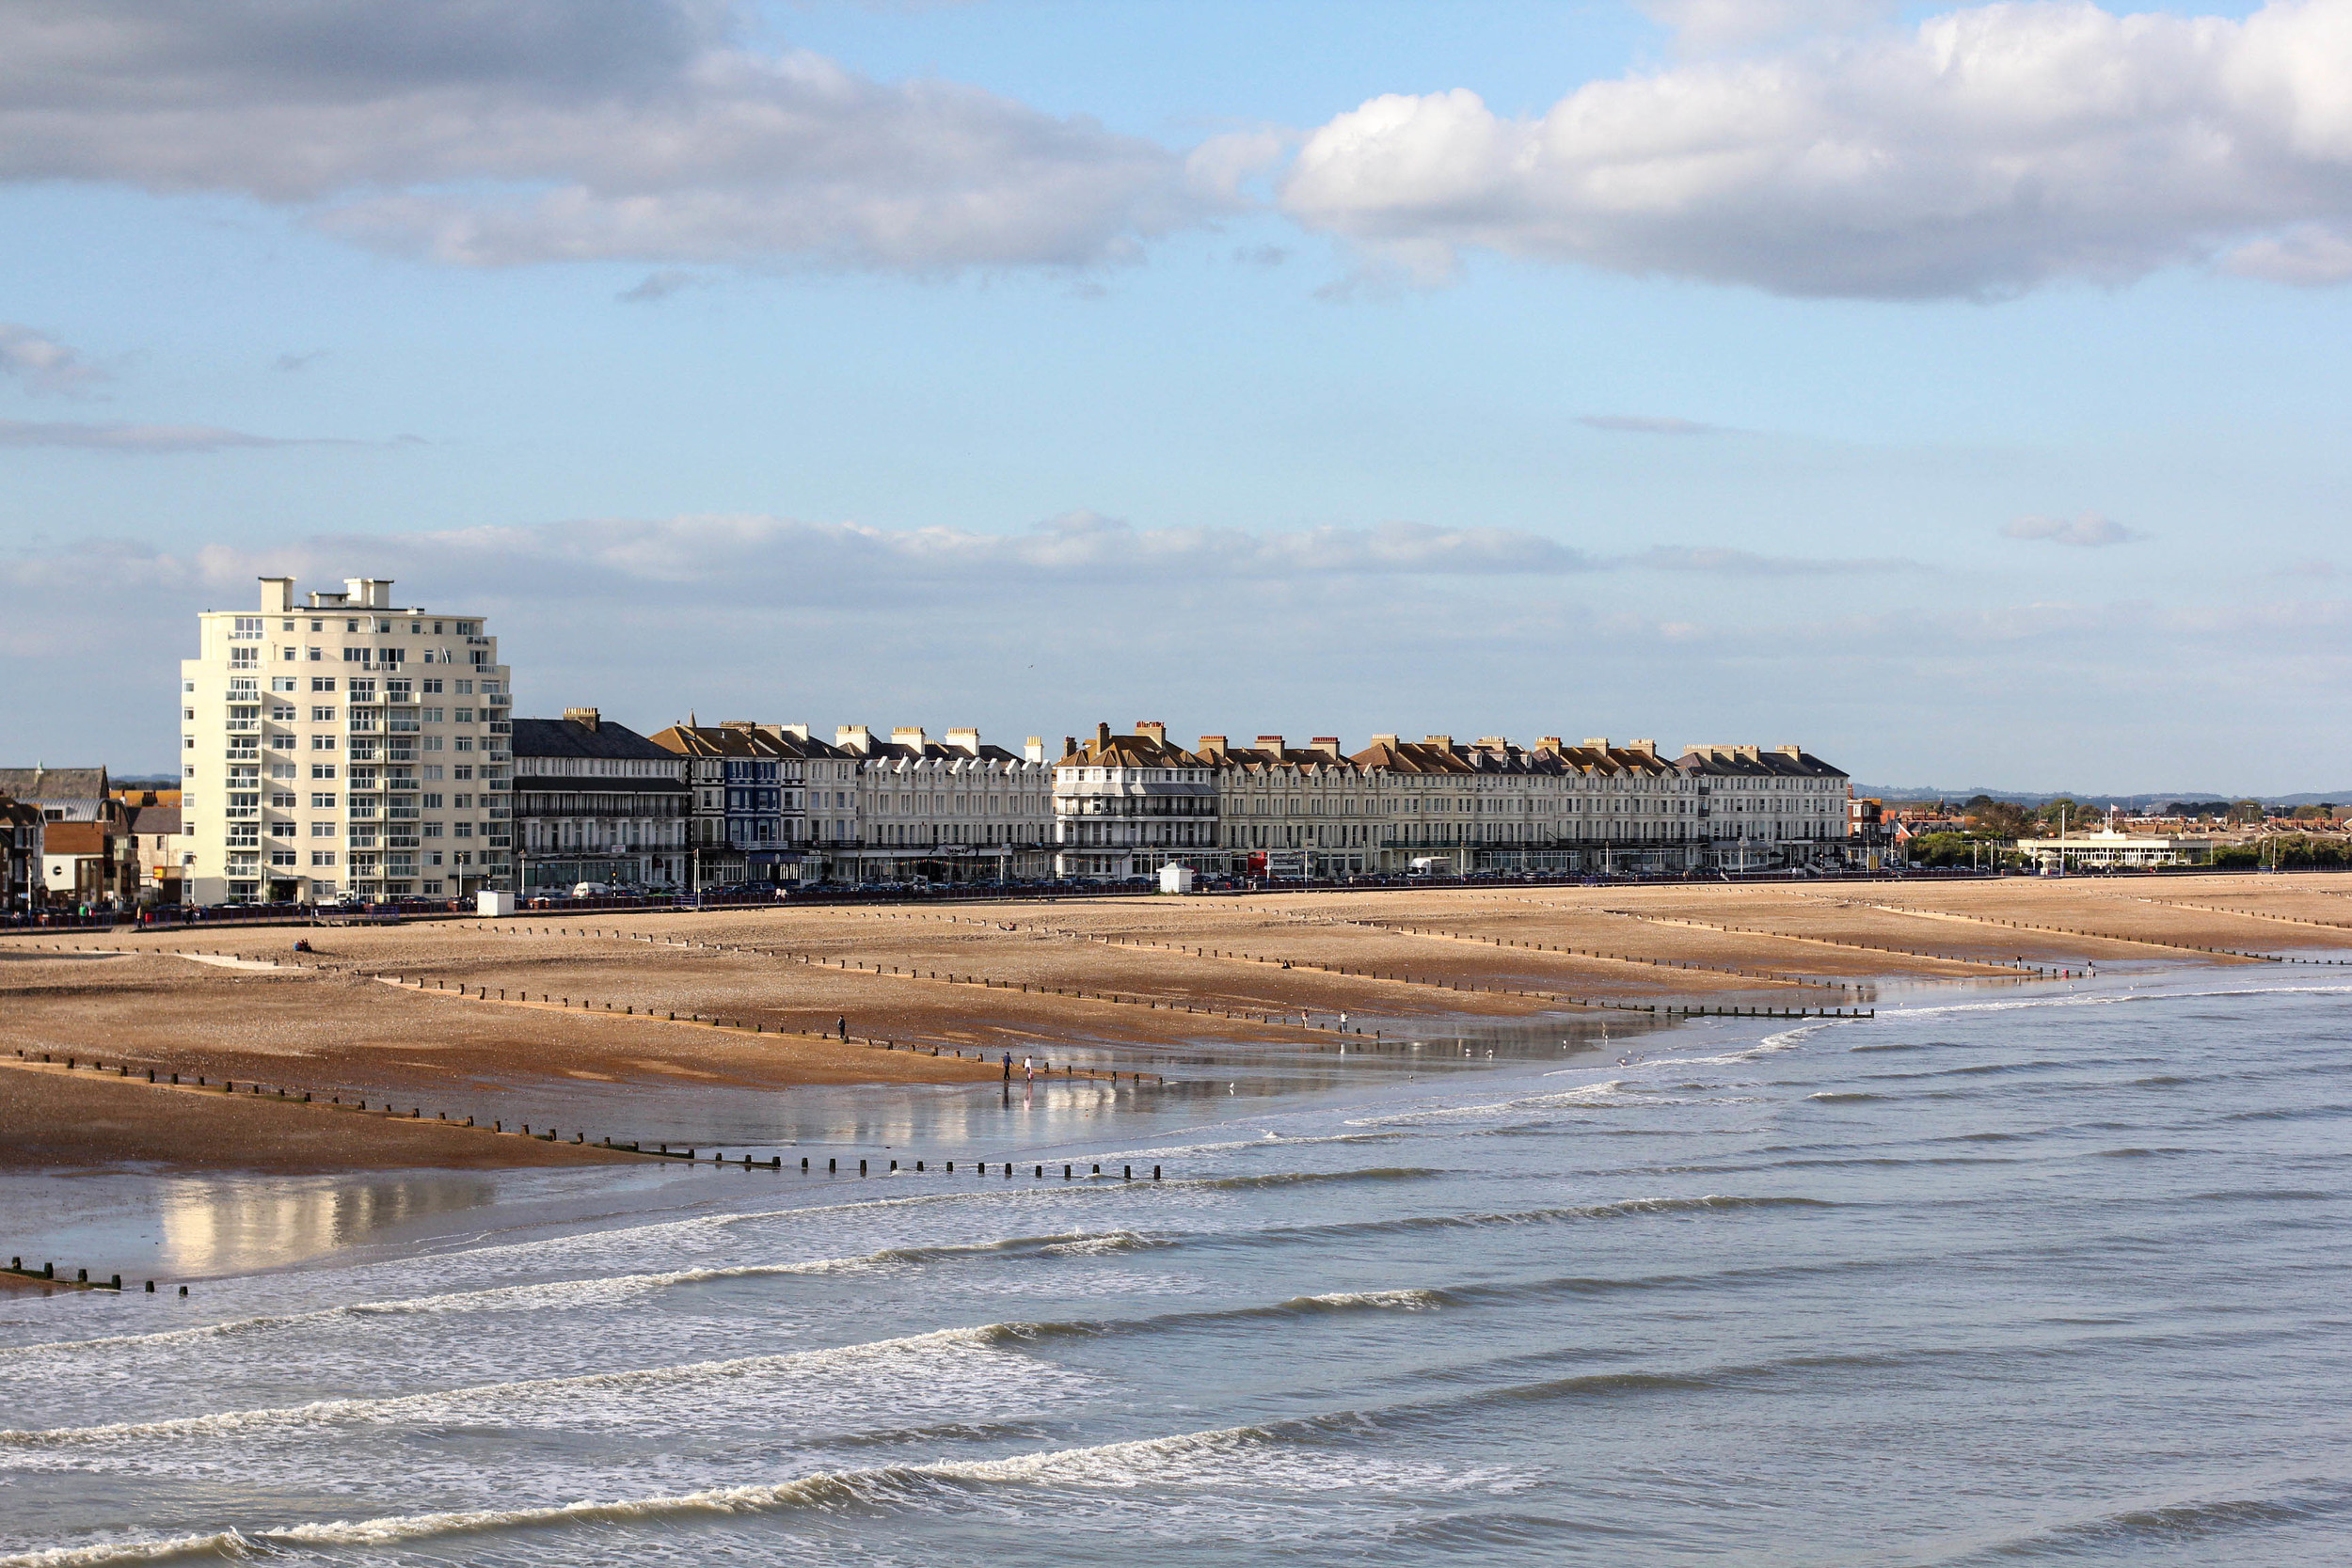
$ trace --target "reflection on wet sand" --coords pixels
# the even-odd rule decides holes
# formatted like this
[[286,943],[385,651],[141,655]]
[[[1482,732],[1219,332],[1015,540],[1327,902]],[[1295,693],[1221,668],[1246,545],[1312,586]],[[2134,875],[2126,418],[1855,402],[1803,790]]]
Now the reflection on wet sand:
[[421,1173],[401,1176],[353,1178],[170,1177],[155,1182],[162,1234],[162,1267],[175,1274],[206,1275],[279,1266],[374,1241],[433,1216],[487,1205],[497,1197],[498,1186],[485,1177],[470,1174]]

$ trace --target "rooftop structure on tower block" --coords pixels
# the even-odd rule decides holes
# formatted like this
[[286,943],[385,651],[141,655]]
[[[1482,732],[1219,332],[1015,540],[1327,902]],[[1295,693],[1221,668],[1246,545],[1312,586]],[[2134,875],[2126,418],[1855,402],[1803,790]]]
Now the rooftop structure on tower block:
[[298,604],[293,578],[263,578],[256,612],[205,611],[199,616],[199,656],[183,662],[183,843],[188,900],[199,903],[459,895],[512,888],[510,675],[481,616],[393,605],[389,579],[349,578],[342,592],[311,592]]

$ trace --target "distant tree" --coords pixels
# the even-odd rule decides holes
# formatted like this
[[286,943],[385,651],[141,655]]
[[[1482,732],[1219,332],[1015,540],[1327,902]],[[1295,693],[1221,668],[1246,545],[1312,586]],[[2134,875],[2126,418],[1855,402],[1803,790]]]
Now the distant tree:
[[2232,802],[2228,808],[2228,820],[2242,823],[2258,823],[2265,819],[2265,812],[2260,800],[2249,799]]
[[2057,833],[2062,824],[2071,832],[2083,825],[2087,816],[2096,814],[2070,797],[2059,796],[2045,803],[2034,812],[2034,819],[2046,832]]
[[1990,838],[2012,839],[2031,834],[2034,818],[2026,809],[2013,803],[1995,800],[1980,796],[1968,802],[1965,819],[1973,832]]
[[1932,867],[1970,864],[1972,860],[1971,840],[1965,835],[1954,832],[1933,832],[1914,837],[1907,846],[1907,856],[1913,864]]

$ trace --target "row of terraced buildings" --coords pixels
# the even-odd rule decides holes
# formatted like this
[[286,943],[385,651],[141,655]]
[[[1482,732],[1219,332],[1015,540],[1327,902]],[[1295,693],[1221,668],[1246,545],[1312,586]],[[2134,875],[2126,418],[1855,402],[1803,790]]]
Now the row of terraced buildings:
[[393,605],[389,580],[361,578],[297,599],[292,578],[267,578],[255,611],[204,611],[198,656],[181,666],[183,839],[175,850],[191,902],[467,896],[483,890],[531,895],[591,885],[663,891],[734,885],[1126,879],[1179,864],[1207,875],[1287,879],[1395,874],[1677,872],[1842,864],[1850,794],[1846,774],[1796,746],[1692,746],[1670,756],[1649,741],[1375,736],[1352,753],[1332,736],[1295,748],[1279,735],[1175,745],[1160,722],[1005,750],[968,729],[837,727],[827,740],[803,724],[688,721],[644,736],[583,706],[548,720],[514,716],[511,673],[482,617]]

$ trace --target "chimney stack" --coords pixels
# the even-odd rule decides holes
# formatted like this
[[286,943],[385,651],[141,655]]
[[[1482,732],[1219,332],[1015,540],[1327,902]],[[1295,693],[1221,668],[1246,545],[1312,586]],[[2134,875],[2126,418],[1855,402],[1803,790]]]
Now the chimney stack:
[[1341,739],[1336,736],[1314,736],[1311,742],[1311,749],[1320,752],[1333,761],[1341,760],[1342,752]]
[[566,721],[578,722],[592,733],[598,731],[600,720],[599,708],[594,706],[565,707],[564,717]]
[[1096,754],[1100,755],[1108,749],[1111,737],[1111,729],[1106,721],[1099,721],[1096,737],[1095,747]]
[[1285,750],[1285,737],[1279,735],[1260,735],[1256,736],[1255,743],[1257,749],[1273,752],[1279,754]]
[[1166,724],[1162,721],[1137,721],[1135,724],[1136,733],[1159,745],[1166,745]]

